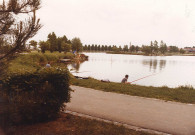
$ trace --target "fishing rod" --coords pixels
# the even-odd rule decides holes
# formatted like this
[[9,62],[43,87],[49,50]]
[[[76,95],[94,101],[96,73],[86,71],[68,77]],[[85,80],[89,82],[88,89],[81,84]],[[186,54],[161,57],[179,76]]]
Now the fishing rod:
[[148,77],[153,76],[159,73],[155,73],[155,74],[150,75],[137,79],[130,82],[127,82],[130,84],[137,81],[141,80]]
[[86,71],[78,72],[80,71],[75,71],[73,72],[69,72],[72,73],[80,73],[89,72],[91,71]]

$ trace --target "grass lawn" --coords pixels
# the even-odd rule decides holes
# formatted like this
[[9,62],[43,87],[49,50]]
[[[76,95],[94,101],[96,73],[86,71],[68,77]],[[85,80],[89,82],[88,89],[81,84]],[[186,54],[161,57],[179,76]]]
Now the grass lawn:
[[97,89],[95,90],[100,90],[108,92],[112,92],[130,95],[135,96],[146,97],[151,98],[155,98],[169,101],[173,101],[185,103],[190,103],[195,104],[195,89],[188,87],[169,88],[167,87],[152,87],[135,85],[125,84],[109,82],[109,83],[102,82],[98,80],[90,78],[91,79],[78,79],[72,78],[71,82],[73,86],[74,85],[90,88]]
[[[8,73],[9,72],[21,72],[32,71],[36,71],[38,69],[45,67],[45,66],[48,61],[52,63],[50,64],[53,66],[55,66],[57,62],[58,63],[60,59],[73,59],[74,57],[74,55],[73,54],[69,52],[65,54],[65,53],[54,52],[52,53],[48,52],[44,53],[32,52],[33,53],[25,54],[21,54],[16,58],[9,63]],[[63,65],[64,67],[64,64]]]
[[128,129],[122,126],[117,126],[113,124],[103,122],[95,120],[80,117],[62,113],[60,116],[57,120],[41,123],[31,125],[27,125],[13,126],[6,129],[6,134],[9,135],[151,135],[151,134],[143,132],[133,131],[135,130]]

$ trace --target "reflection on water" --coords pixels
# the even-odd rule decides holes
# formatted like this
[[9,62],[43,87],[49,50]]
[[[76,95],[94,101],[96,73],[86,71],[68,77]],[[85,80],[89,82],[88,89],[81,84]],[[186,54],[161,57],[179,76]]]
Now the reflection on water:
[[121,82],[121,80],[126,74],[130,75],[128,81],[131,82],[135,80],[140,80],[133,83],[135,84],[149,86],[162,86],[177,87],[181,85],[191,85],[195,87],[195,61],[194,57],[182,56],[148,56],[126,55],[122,55],[98,53],[85,53],[89,56],[89,60],[84,62],[78,61],[68,66],[69,69],[73,69],[77,72],[72,74],[85,77],[92,77],[100,80],[103,79],[108,79],[114,82]]
[[83,61],[85,60],[77,60],[75,61],[69,65],[71,68],[70,70],[72,71],[73,69],[76,73],[79,72],[80,67],[83,62],[88,61],[88,60]]
[[159,60],[155,59],[145,60],[145,58],[142,62],[143,65],[145,66],[149,66],[150,71],[153,70],[154,70],[155,73],[158,65],[160,70],[162,70],[164,67],[165,69],[166,64],[166,60]]
[[160,60],[160,65],[159,63],[160,69],[161,71],[164,67],[165,69],[166,64],[166,60]]
[[71,64],[73,70],[74,69],[77,73],[79,71],[81,62],[77,61],[78,62],[75,62]]
[[[158,69],[157,67],[158,65],[160,70],[162,70],[164,67],[165,69],[166,64],[166,60],[161,60],[151,59],[149,60],[142,60],[142,64],[145,66],[149,66],[149,70],[151,71],[152,69],[155,73],[156,69]],[[73,69],[77,72],[79,72],[80,66],[81,64],[85,62],[86,61],[80,61],[78,60],[70,64],[70,65],[72,68]],[[132,64],[137,62],[133,60],[128,61],[126,60],[125,60],[122,62]],[[96,59],[95,59],[90,60],[94,62],[99,61],[105,61],[102,59],[98,59],[100,60]],[[112,63],[114,62],[111,58],[110,63],[110,64],[112,68]]]

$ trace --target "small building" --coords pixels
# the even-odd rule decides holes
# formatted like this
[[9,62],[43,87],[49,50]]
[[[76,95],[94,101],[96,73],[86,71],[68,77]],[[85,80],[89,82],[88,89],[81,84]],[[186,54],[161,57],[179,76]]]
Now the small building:
[[195,53],[195,46],[193,47],[184,47],[184,50],[189,53]]

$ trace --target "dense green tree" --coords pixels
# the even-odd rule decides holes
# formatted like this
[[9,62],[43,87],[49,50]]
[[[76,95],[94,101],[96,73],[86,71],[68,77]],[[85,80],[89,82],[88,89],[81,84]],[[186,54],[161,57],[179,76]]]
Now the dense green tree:
[[97,45],[95,45],[94,50],[97,51],[98,49]]
[[112,48],[110,44],[108,47],[108,51],[112,51]]
[[103,44],[101,47],[101,51],[105,51],[105,46]]
[[158,43],[155,39],[153,47],[153,52],[157,54],[159,49],[158,44]]
[[86,44],[83,48],[83,51],[88,51],[88,48]]
[[136,53],[139,51],[140,47],[139,46],[135,46],[135,49]]
[[109,46],[105,45],[105,51],[108,51],[108,47]]
[[29,43],[30,46],[34,46],[32,47],[36,50],[37,49],[37,45],[38,45],[37,41],[33,40],[32,39]]
[[61,54],[62,50],[62,42],[63,42],[61,37],[58,37],[56,43],[57,41],[57,47],[56,51],[59,51]]
[[66,52],[70,52],[70,51],[72,47],[72,45],[67,43],[64,41],[62,41],[61,45],[62,51]]
[[[150,47],[150,54],[152,54],[154,49],[154,45],[152,41],[151,40]],[[147,50],[148,49],[144,48],[143,47],[142,45],[142,49],[146,50],[145,49]]]
[[122,47],[120,45],[119,47],[119,51],[122,51]]
[[95,46],[96,45],[92,44],[91,49],[93,51],[95,51]]
[[161,46],[163,46],[165,43],[164,44],[163,40],[161,40],[160,45]]
[[135,52],[135,46],[133,45],[131,45],[129,49],[131,53],[134,52]]
[[185,50],[181,48],[180,51],[181,54],[184,54],[185,52]]
[[163,54],[165,54],[167,51],[167,47],[166,43],[165,43],[162,41],[161,40],[159,51]]
[[52,34],[51,32],[48,36],[48,41],[50,44],[50,52],[53,52],[58,50],[58,43],[56,35],[53,31]]
[[145,55],[147,55],[151,54],[151,46],[147,46],[143,45],[142,48],[142,53],[143,51]]
[[57,40],[57,46],[56,51],[57,51],[61,52],[64,51],[62,47],[62,46],[65,47],[63,45],[65,44],[63,43],[70,44],[72,43],[70,42],[69,41],[65,35],[62,37],[58,37]]
[[62,37],[61,36],[61,41],[66,43],[71,44],[70,39],[69,41],[65,35]]
[[99,51],[101,51],[100,46],[99,44],[97,47],[98,52]]
[[124,45],[123,50],[124,52],[128,52],[128,45]]
[[114,45],[112,48],[112,51],[116,53],[120,52],[119,48],[116,48],[118,47]]
[[91,52],[91,46],[89,44],[87,48],[89,52],[90,50]]
[[72,50],[74,51],[75,50],[79,53],[81,50],[82,52],[82,44],[80,38],[74,37],[76,38],[73,38],[71,42],[72,44]]
[[45,51],[50,49],[50,42],[46,41],[40,41],[39,43],[41,50],[42,53],[45,53]]
[[169,46],[169,52],[179,52],[179,48],[176,46]]

